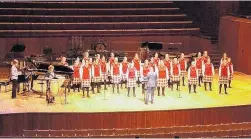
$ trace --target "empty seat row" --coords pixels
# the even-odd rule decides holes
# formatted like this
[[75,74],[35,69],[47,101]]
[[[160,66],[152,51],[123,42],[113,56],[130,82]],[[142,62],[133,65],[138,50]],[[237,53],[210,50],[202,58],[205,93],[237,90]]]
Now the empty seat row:
[[60,30],[105,30],[110,29],[108,30],[125,29],[160,29],[165,28],[163,29],[182,28],[189,28],[193,27],[193,26],[192,22],[188,21],[183,21],[185,22],[156,22],[158,23],[150,22],[137,22],[117,23],[108,23],[110,24],[102,23],[38,23],[34,24],[28,23],[0,23],[0,29],[3,30],[7,30],[5,29],[12,30]]
[[13,8],[23,8],[21,7],[30,8],[149,8],[153,7],[158,8],[169,8],[174,7],[174,4],[171,2],[16,2],[14,5],[13,2],[2,2],[1,4],[0,2],[0,7]]
[[0,8],[0,15],[148,15],[146,14],[153,15],[157,15],[176,14],[181,14],[181,12],[179,9],[173,8],[169,8],[157,9],[159,8],[153,9],[149,9],[151,8],[145,9],[108,9],[110,10],[104,9],[95,10],[89,9],[46,9],[47,8],[42,9],[38,9],[12,8]]
[[35,22],[33,23],[44,22],[52,23],[55,22],[87,22],[155,22],[174,21],[185,21],[187,20],[184,15],[180,14],[179,13],[176,17],[175,15],[169,16],[143,16],[145,15],[139,16],[128,15],[124,16],[42,16],[38,15],[34,16],[16,15],[0,15],[0,22],[14,22],[12,23],[19,22]]

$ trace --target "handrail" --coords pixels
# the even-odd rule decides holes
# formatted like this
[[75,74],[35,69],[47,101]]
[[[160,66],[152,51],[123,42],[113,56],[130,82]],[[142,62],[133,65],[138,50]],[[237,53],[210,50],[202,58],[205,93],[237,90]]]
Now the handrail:
[[103,8],[94,8],[90,9],[84,8],[0,8],[0,10],[32,10],[37,11],[41,10],[52,11],[136,11],[134,10],[138,11],[142,11],[159,10],[178,10],[181,8],[108,8],[110,9],[106,8],[105,9]]
[[173,14],[157,15],[149,15],[146,14],[142,15],[0,15],[0,17],[25,17],[29,18],[36,17],[58,17],[56,18],[63,17],[67,17],[82,18],[86,17],[90,18],[94,17],[92,18],[103,17],[115,17],[113,18],[120,17],[157,17],[155,16],[162,17],[178,17],[176,16],[183,17],[187,15],[185,14]]
[[0,22],[0,26],[2,24],[14,25],[18,25],[31,24],[31,25],[42,24],[42,25],[44,24],[48,25],[49,24],[56,24],[54,25],[61,24],[84,24],[82,25],[89,24],[174,24],[193,23],[193,21],[167,21],[165,22],[61,22],[63,23],[57,22],[42,22],[36,23],[38,22],[17,22],[19,23],[11,22]]

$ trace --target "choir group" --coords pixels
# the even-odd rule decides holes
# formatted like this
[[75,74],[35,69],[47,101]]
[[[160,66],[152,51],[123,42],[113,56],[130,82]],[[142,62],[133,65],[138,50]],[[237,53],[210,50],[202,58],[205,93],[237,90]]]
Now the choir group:
[[[95,93],[94,89],[96,88],[98,93],[100,93],[101,85],[104,85],[104,89],[107,90],[107,86],[112,85],[113,94],[116,88],[117,93],[120,93],[120,88],[122,88],[125,83],[128,91],[127,97],[130,97],[130,91],[133,90],[133,96],[136,97],[135,87],[142,85],[142,91],[143,95],[145,92],[147,81],[145,80],[151,68],[153,68],[153,71],[157,74],[156,84],[158,96],[162,95],[165,96],[165,88],[171,88],[172,91],[175,84],[177,86],[175,90],[179,90],[180,82],[185,86],[185,79],[187,76],[189,92],[190,94],[193,87],[193,92],[197,94],[196,89],[197,85],[201,87],[201,83],[204,83],[204,87],[207,92],[207,83],[209,86],[209,90],[212,91],[212,83],[214,75],[214,66],[211,62],[210,58],[207,53],[205,50],[202,57],[200,51],[197,56],[191,63],[190,67],[188,68],[187,60],[182,52],[179,59],[178,58],[170,59],[167,53],[162,61],[158,56],[158,53],[155,53],[155,56],[148,60],[145,60],[142,65],[137,52],[131,62],[127,60],[127,57],[124,57],[123,61],[119,62],[117,56],[116,58],[112,52],[107,62],[105,56],[100,57],[98,53],[94,59],[90,58],[88,52],[85,52],[84,57],[82,61],[78,58],[75,62],[73,66],[71,66],[74,71],[73,76],[73,83],[72,81],[74,92],[77,88],[78,90],[83,89],[83,97],[85,97],[85,90],[87,93],[87,97],[90,97],[89,90]],[[222,87],[224,84],[224,93],[228,94],[226,89],[231,87],[231,81],[233,78],[233,65],[230,58],[224,53],[219,69],[219,94],[221,94]],[[61,62],[63,65],[67,65],[66,59],[64,57]]]

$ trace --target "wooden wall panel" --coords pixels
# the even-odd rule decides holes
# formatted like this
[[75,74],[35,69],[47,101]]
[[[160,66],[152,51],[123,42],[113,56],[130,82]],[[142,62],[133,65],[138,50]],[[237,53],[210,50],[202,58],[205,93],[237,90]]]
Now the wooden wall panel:
[[21,136],[23,129],[35,130],[36,129],[52,129],[59,130],[63,129],[67,130],[82,129],[101,129],[124,128],[139,128],[162,127],[176,126],[195,125],[205,125],[212,124],[246,122],[251,122],[251,106],[240,106],[222,107],[216,108],[194,109],[178,110],[156,111],[129,112],[118,112],[96,113],[31,113],[9,114],[4,114],[0,115],[0,136]]
[[251,65],[250,60],[251,60],[250,55],[251,51],[250,48],[251,38],[250,40],[251,30],[251,24],[250,20],[246,19],[229,16],[227,16],[221,18],[219,36],[219,46],[221,49],[221,53],[226,52],[232,59],[232,61],[234,65],[234,69],[241,72],[248,74],[251,74],[251,68],[250,70]]
[[[181,43],[180,51],[188,53],[195,52],[206,50],[211,50],[211,45],[210,41],[205,39],[194,36],[134,36],[128,37],[88,37],[82,38],[83,45],[81,45],[83,50],[91,49],[91,45],[96,42],[102,42],[102,41],[106,42],[108,46],[108,50],[121,51],[138,51],[141,45],[141,42],[163,42],[163,49],[159,51],[169,51],[168,49],[169,43]],[[43,53],[43,49],[47,47],[47,46],[51,48],[53,53],[60,53],[68,51],[68,50],[73,47],[69,45],[69,37],[41,37],[37,38],[0,38],[1,49],[0,54],[0,59],[3,59],[6,53],[10,51],[13,45],[17,43],[21,43],[26,45],[25,55],[39,55]],[[133,57],[134,52],[128,54]]]

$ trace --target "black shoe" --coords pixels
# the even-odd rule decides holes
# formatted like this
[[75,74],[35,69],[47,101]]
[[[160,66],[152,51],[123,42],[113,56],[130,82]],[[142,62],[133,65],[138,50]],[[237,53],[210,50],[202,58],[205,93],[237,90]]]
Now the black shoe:
[[197,93],[195,90],[194,93]]
[[226,91],[225,94],[228,94]]
[[147,104],[149,103],[145,102],[146,105],[149,105]]
[[151,104],[153,104],[153,101],[151,101]]
[[230,85],[229,88],[232,88]]
[[212,89],[209,90],[212,91]]

